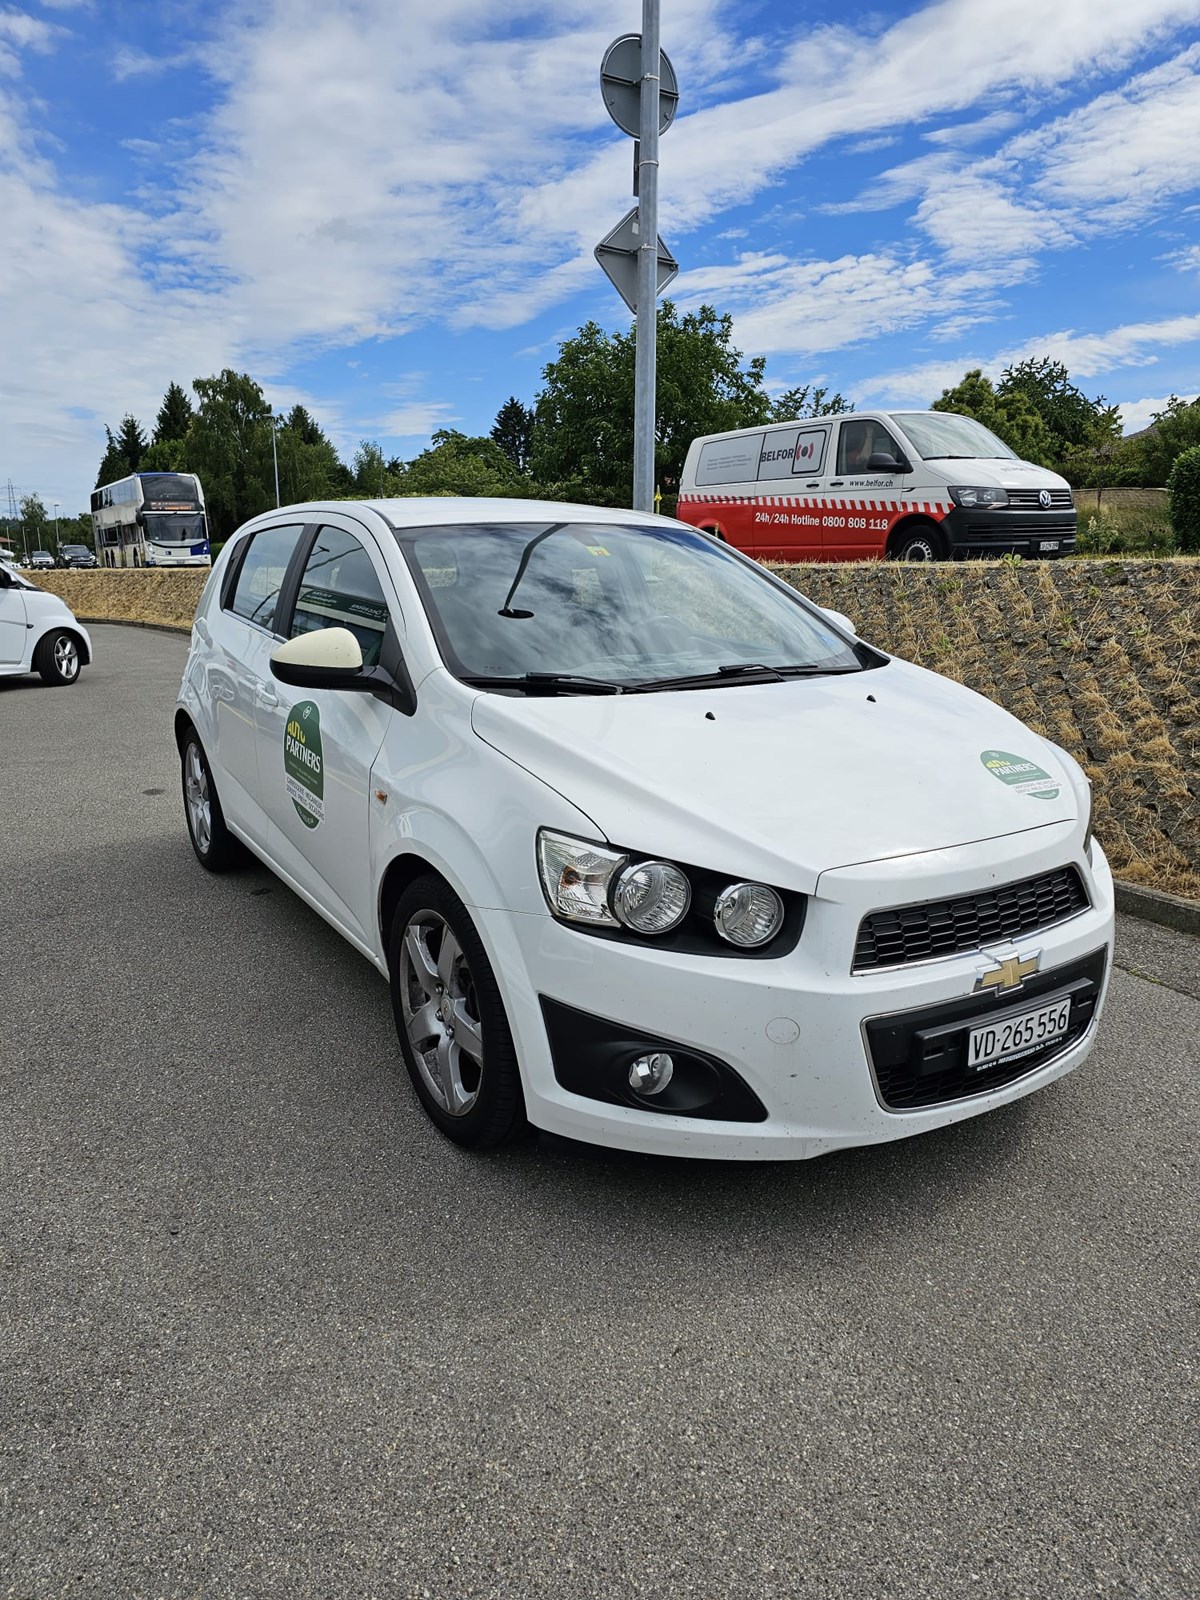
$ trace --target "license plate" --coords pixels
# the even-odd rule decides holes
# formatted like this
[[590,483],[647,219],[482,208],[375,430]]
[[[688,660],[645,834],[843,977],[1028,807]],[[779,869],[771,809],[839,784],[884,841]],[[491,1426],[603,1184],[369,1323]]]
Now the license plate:
[[992,1024],[971,1029],[968,1043],[967,1062],[969,1070],[978,1071],[996,1063],[1015,1059],[1039,1049],[1067,1032],[1069,1024],[1071,1000],[1067,997]]
[[1060,547],[1060,541],[1056,539],[1054,540],[1040,540],[1039,545],[1039,551],[1057,551]]

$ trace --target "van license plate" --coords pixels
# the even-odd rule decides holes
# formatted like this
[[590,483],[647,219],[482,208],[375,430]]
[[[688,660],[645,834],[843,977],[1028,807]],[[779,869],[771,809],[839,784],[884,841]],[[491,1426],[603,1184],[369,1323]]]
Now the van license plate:
[[1041,1048],[1067,1032],[1069,1025],[1071,1000],[1067,997],[1000,1022],[971,1029],[969,1036],[967,1062],[970,1070],[977,1071],[1002,1061],[1012,1060]]
[[1039,543],[1039,550],[1044,552],[1051,551],[1057,551],[1060,547],[1060,540],[1041,540]]

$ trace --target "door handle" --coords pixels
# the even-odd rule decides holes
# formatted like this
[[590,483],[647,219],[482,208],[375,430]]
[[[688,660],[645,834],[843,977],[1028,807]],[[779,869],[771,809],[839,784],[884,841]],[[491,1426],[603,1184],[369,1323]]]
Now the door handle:
[[829,486],[832,487],[839,487],[844,486],[844,480],[832,480]]
[[816,488],[820,486],[820,481],[818,480],[807,482],[806,487],[810,489]]
[[268,708],[277,707],[280,702],[278,697],[270,687],[264,685],[260,682],[256,686],[256,694],[261,704]]

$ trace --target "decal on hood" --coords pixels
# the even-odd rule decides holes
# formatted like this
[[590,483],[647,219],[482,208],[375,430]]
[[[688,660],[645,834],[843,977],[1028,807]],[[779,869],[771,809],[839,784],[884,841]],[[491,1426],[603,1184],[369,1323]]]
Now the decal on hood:
[[301,702],[292,708],[286,722],[284,745],[284,762],[287,790],[298,816],[306,828],[315,829],[325,818],[324,798],[323,757],[319,709],[314,702]]
[[1038,765],[1020,756],[1000,750],[986,750],[981,753],[980,759],[985,768],[1004,783],[1015,789],[1017,793],[1039,799],[1052,800],[1059,795],[1061,787],[1059,782]]

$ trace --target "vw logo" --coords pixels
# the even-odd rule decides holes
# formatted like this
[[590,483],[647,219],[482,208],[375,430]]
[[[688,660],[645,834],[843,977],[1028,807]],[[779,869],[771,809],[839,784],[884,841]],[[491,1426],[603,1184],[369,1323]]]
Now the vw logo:
[[1042,509],[1049,509],[1052,502],[1051,492],[1046,489],[1042,489],[1038,495],[1039,504]]

